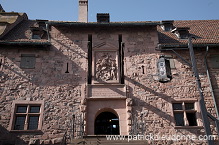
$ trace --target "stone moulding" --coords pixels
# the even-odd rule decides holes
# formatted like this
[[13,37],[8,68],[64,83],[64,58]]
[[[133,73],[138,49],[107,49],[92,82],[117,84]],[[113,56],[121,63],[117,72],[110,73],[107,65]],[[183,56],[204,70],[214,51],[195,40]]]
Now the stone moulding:
[[101,99],[102,97],[102,99],[106,98],[111,99],[123,99],[127,98],[126,93],[126,86],[122,84],[96,84],[94,85],[89,85],[87,86],[88,92],[87,99],[99,99],[97,98]]

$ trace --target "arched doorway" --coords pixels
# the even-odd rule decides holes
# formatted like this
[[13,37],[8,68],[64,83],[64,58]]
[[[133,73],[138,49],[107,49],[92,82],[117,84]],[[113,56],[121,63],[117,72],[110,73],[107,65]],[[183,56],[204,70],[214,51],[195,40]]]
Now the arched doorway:
[[96,117],[95,122],[95,135],[119,135],[119,119],[114,113],[108,112],[103,112],[101,113]]

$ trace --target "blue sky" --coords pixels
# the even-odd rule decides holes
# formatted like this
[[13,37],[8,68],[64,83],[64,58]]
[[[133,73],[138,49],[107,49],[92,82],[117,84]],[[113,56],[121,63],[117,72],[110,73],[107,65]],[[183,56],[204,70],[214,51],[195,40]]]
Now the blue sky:
[[[92,22],[96,21],[96,13],[110,13],[110,17],[111,21],[150,21],[173,20],[192,20],[219,19],[219,0],[89,0],[89,21]],[[77,21],[78,17],[78,0],[0,0],[0,3],[7,12],[12,12],[10,11],[19,12],[24,12],[28,14],[29,19],[43,19],[65,21]]]

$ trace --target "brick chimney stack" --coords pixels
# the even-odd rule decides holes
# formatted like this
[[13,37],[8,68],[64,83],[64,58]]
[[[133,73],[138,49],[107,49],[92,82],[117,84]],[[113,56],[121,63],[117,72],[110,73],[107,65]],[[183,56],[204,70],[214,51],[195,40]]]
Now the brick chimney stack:
[[81,22],[88,22],[88,0],[79,0],[79,10],[78,21]]

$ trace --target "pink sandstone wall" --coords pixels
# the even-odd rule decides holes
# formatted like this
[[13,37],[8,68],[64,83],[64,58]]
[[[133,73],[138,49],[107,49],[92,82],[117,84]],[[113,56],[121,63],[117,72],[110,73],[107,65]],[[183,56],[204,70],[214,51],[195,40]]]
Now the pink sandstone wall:
[[[190,67],[172,53],[168,54],[173,56],[176,68],[172,70],[173,79],[169,82],[164,84],[157,81],[156,77],[157,71],[156,63],[161,54],[167,54],[155,51],[158,41],[156,28],[136,29],[129,30],[115,29],[110,30],[97,28],[93,29],[83,29],[65,28],[61,27],[51,27],[51,39],[52,45],[49,50],[45,48],[39,49],[29,47],[25,48],[16,47],[12,48],[0,48],[1,57],[4,58],[4,65],[1,71],[0,110],[1,114],[0,121],[3,137],[16,141],[17,134],[8,133],[11,114],[12,101],[17,100],[44,100],[44,104],[43,125],[40,133],[32,134],[18,134],[21,143],[23,139],[27,144],[30,139],[39,139],[41,143],[47,144],[52,143],[59,143],[66,129],[69,129],[68,133],[70,134],[71,122],[73,113],[79,115],[83,114],[86,117],[85,124],[86,135],[93,134],[93,127],[95,116],[106,108],[114,110],[120,119],[120,134],[125,135],[131,134],[134,123],[144,123],[143,133],[141,126],[138,132],[146,135],[150,133],[154,134],[169,135],[179,134],[180,135],[204,135],[201,118],[198,112],[198,127],[176,128],[173,116],[172,102],[180,100],[192,100],[197,101],[199,97],[196,87],[195,80]],[[118,35],[122,33],[125,53],[124,63],[126,92],[126,98],[117,100],[109,98],[96,99],[84,101],[88,97],[87,86],[87,46],[88,34],[93,34],[93,47],[103,42],[118,47]],[[214,107],[209,90],[209,86],[203,66],[203,51],[197,51],[198,64],[201,74],[201,79],[208,109],[214,115]],[[35,69],[20,69],[21,54],[30,54],[28,53],[37,55]],[[206,144],[205,141],[183,141],[178,142],[170,141],[157,141],[156,144]],[[188,53],[178,51],[183,57],[189,60]],[[67,62],[69,65],[69,73],[65,74]],[[212,73],[218,78],[218,72],[212,69]],[[142,66],[144,66],[144,75],[142,72]],[[133,122],[134,118],[140,122]],[[216,127],[212,125],[213,130]]]

